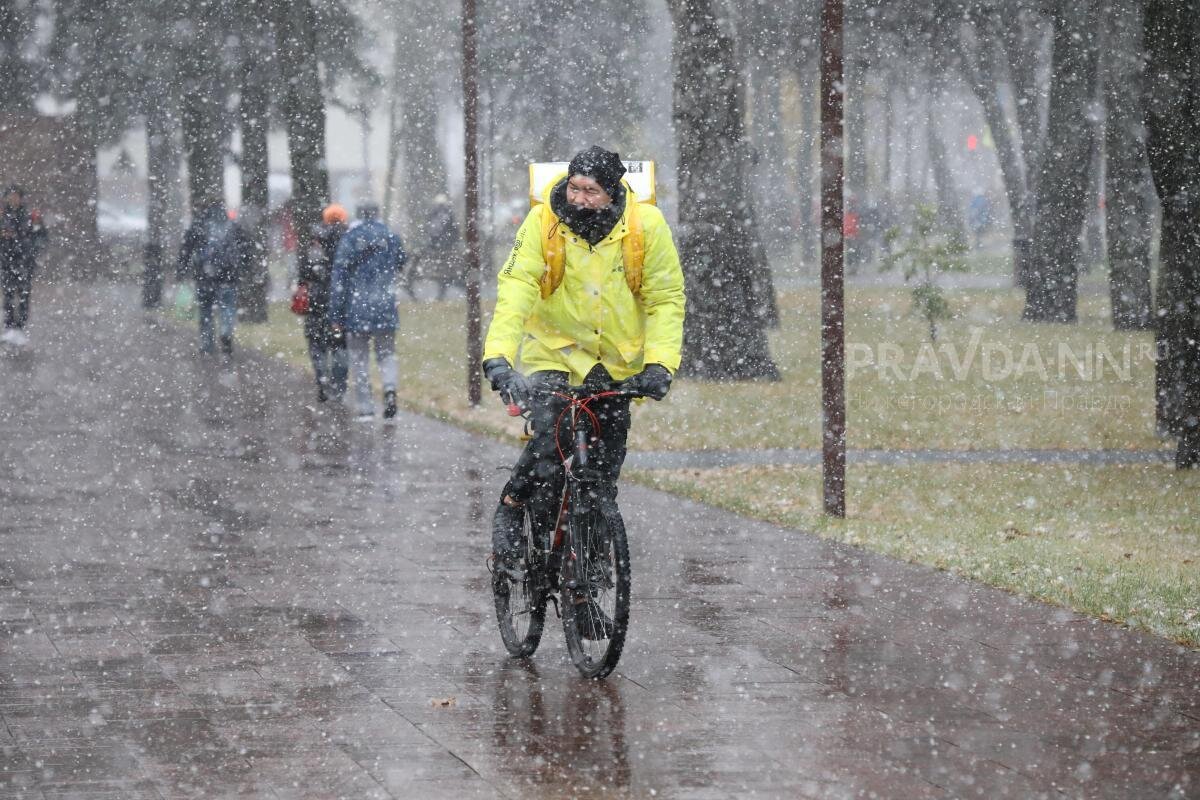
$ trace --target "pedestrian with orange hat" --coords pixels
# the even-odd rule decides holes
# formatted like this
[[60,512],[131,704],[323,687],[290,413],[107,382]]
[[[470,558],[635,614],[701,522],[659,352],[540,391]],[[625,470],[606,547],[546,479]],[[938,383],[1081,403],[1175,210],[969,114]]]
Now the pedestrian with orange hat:
[[332,204],[323,209],[321,223],[313,227],[308,259],[301,267],[297,292],[307,296],[307,309],[304,322],[304,331],[317,385],[317,400],[324,403],[330,395],[341,397],[347,389],[348,358],[344,333],[330,324],[329,313],[330,280],[334,258],[338,245],[348,229],[348,213],[342,205]]

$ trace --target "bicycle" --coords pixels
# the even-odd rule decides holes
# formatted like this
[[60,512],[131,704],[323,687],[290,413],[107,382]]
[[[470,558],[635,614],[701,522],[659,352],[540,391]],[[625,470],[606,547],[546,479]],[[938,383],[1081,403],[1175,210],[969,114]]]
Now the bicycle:
[[[588,405],[602,398],[642,396],[617,384],[613,388],[595,393],[589,386],[570,387],[564,392],[542,392],[567,402],[555,424],[555,436],[565,475],[558,509],[536,509],[531,501],[525,505],[522,539],[523,554],[520,579],[498,568],[492,568],[492,585],[501,638],[512,657],[531,657],[540,644],[548,603],[553,603],[562,623],[567,646],[574,665],[583,676],[599,680],[612,672],[621,656],[628,626],[631,574],[628,545],[623,520],[610,493],[603,491],[607,478],[587,464],[590,442],[600,436],[600,421]],[[563,440],[574,443],[569,452],[563,452]],[[562,424],[569,424],[569,437],[562,437]],[[528,420],[528,412],[518,412]]]

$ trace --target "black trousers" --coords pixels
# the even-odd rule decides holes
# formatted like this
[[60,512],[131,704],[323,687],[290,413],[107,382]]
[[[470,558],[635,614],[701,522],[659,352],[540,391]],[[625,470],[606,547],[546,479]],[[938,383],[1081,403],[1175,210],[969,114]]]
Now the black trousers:
[[[557,442],[555,436],[555,425],[567,404],[566,400],[535,393],[530,419],[533,438],[526,445],[514,467],[512,475],[505,487],[505,494],[520,502],[533,501],[536,510],[554,509],[561,494],[564,475],[559,449],[565,454],[571,453],[574,445],[571,436],[569,414],[563,416]],[[610,498],[615,499],[617,482],[627,451],[627,440],[630,423],[629,398],[608,398],[592,402],[588,407],[596,414],[600,427],[598,439],[591,441],[588,466],[599,471],[605,476]],[[568,386],[568,373],[544,370],[530,376],[535,389],[541,391],[564,391]],[[586,379],[585,386],[594,382],[604,386],[613,382],[605,369],[598,365]],[[578,423],[588,429],[587,415]]]
[[32,270],[20,264],[14,265],[0,261],[0,282],[2,282],[4,311],[4,325],[6,329],[23,329],[28,321],[32,278]]
[[311,307],[304,320],[303,328],[316,382],[339,396],[346,392],[348,380],[349,361],[345,335],[340,332],[335,333],[328,321],[327,304],[323,301]]

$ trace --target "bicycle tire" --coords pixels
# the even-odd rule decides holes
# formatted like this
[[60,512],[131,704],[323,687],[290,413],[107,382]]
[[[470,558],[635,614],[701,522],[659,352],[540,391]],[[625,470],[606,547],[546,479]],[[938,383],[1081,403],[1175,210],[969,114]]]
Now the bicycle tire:
[[[622,518],[615,508],[606,512],[595,508],[573,515],[568,529],[569,541],[574,558],[570,581],[575,587],[564,586],[562,593],[562,622],[569,653],[576,668],[585,678],[598,679],[608,676],[617,665],[624,646],[629,620],[631,569],[627,538]],[[611,630],[606,638],[598,636],[597,607],[611,620]],[[584,630],[590,630],[593,636],[584,636]]]
[[[547,591],[541,586],[544,569],[541,560],[534,555],[531,534],[531,522],[530,513],[527,509],[524,515],[522,539],[526,554],[523,558],[524,580],[518,582],[497,568],[492,574],[492,584],[497,620],[502,640],[506,649],[512,656],[520,658],[531,656],[539,646],[544,627],[547,599]],[[514,605],[515,598],[519,598],[518,604]]]

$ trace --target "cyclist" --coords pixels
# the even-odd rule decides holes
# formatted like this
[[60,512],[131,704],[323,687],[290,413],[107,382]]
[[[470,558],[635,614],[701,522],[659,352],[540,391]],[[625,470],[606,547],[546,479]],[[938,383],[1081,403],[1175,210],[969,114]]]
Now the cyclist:
[[[546,200],[556,219],[549,235],[560,237],[565,257],[560,285],[547,287],[543,281],[548,269],[540,206],[531,210],[518,230],[511,253],[499,273],[497,303],[484,348],[483,371],[504,402],[529,410],[533,436],[520,456],[505,487],[493,519],[493,545],[497,565],[519,580],[524,505],[532,500],[534,509],[549,508],[557,501],[563,476],[554,435],[555,422],[565,403],[546,393],[572,385],[596,385],[600,389],[628,379],[627,388],[660,401],[667,393],[680,362],[685,308],[684,280],[671,232],[659,209],[640,203],[636,211],[644,239],[644,261],[636,293],[626,278],[622,239],[630,234],[629,215],[636,198],[622,178],[626,171],[618,154],[593,146],[574,156],[565,175],[547,193]],[[591,447],[589,466],[602,472],[615,500],[616,482],[624,459],[630,418],[628,397],[612,397],[591,404],[601,424],[601,438]]]

